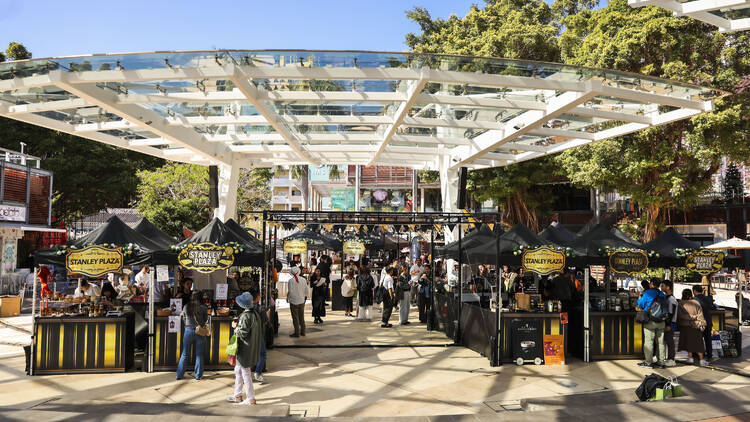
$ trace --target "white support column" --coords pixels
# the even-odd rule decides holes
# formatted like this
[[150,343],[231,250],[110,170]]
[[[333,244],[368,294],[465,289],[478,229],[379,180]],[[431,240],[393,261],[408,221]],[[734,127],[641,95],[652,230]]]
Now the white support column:
[[237,196],[240,168],[235,166],[219,165],[219,176],[218,185],[219,207],[214,212],[214,217],[218,218],[222,221],[226,221],[230,218],[236,218],[237,209]]
[[[441,191],[442,212],[457,212],[457,199],[459,179],[459,174],[458,169],[451,169],[449,155],[440,155],[439,168]],[[445,236],[445,244],[449,243],[453,241],[457,238],[457,229],[451,230],[446,227],[444,228]]]

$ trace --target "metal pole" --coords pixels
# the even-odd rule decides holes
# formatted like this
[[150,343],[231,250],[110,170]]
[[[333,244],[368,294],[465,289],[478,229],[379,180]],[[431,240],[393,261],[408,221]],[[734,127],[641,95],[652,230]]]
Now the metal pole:
[[[29,375],[33,376],[35,357],[36,333],[36,295],[37,287],[36,289],[37,268],[35,264],[33,274],[32,303],[32,324],[31,345],[29,371]],[[23,302],[20,306],[23,307]]]
[[462,227],[459,221],[458,228],[458,260],[459,264],[458,285],[458,313],[455,330],[454,337],[454,342],[459,345],[461,337],[460,326],[460,321],[462,308],[463,296],[463,276],[462,243]]
[[149,272],[149,320],[148,335],[149,339],[148,344],[148,372],[153,373],[154,355],[154,285],[154,281],[153,272]]
[[496,360],[494,363],[495,366],[500,366],[502,363],[502,337],[503,333],[502,326],[502,298],[501,291],[502,287],[501,276],[501,263],[500,236],[496,235],[496,281],[497,285],[496,290],[496,334],[495,332],[496,340]]
[[263,303],[266,307],[270,303],[269,296],[270,289],[269,286],[269,262],[267,250],[266,245],[266,224],[267,214],[266,210],[263,211],[262,234],[263,256],[263,268],[262,275],[263,283],[261,284]]
[[589,313],[590,295],[589,284],[590,270],[588,266],[584,270],[584,314],[583,318],[584,326],[584,362],[590,362],[590,326]]
[[435,314],[435,294],[436,292],[435,287],[436,279],[435,266],[434,243],[434,225],[435,224],[431,225],[430,248],[430,256],[431,274],[432,280],[430,288],[430,311],[428,317],[428,327],[435,329],[434,324],[436,319]]

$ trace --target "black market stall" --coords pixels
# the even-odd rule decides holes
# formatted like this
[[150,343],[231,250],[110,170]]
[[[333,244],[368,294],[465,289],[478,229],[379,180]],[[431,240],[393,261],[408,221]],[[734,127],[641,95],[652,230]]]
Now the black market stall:
[[178,242],[176,240],[162,231],[152,223],[145,217],[138,222],[134,228],[134,230],[165,249]]
[[[211,222],[190,237],[166,250],[154,254],[155,264],[178,265],[193,272],[195,281],[193,294],[202,294],[204,303],[208,306],[210,315],[211,334],[206,341],[204,356],[204,369],[230,369],[225,350],[232,333],[231,323],[233,318],[233,294],[239,294],[228,289],[226,270],[233,266],[243,266],[262,267],[264,256],[262,245],[232,221],[225,224],[215,217]],[[153,340],[154,344],[153,370],[174,370],[179,361],[184,333],[184,327],[177,310],[166,308],[158,311],[154,318]],[[194,364],[194,353],[189,353],[190,365]]]
[[[117,305],[116,301],[96,303],[86,295],[75,297],[49,291],[46,287],[50,270],[45,268],[38,272],[35,268],[34,299],[32,309],[34,320],[30,374],[103,372],[124,371],[133,367],[136,329],[145,330],[145,323],[142,316],[137,314],[129,304]],[[66,268],[69,277],[83,277],[100,278],[110,273],[120,273],[125,265],[137,265],[151,263],[152,254],[161,247],[129,227],[114,215],[105,223],[87,235],[56,248],[37,251],[34,257],[35,265],[54,265]],[[41,307],[37,316],[37,274],[42,282]]]

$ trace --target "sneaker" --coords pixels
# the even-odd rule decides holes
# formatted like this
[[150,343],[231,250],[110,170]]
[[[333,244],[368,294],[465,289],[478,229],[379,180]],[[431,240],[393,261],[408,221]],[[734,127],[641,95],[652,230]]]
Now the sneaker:
[[661,363],[657,362],[652,365],[653,368],[661,369],[665,369],[666,367],[667,366],[663,363]]
[[664,362],[664,366],[667,367],[674,367],[676,366],[676,362],[674,360],[670,359]]
[[246,399],[241,402],[233,404],[236,406],[246,406],[255,405],[257,404],[255,400],[252,400]]
[[393,325],[389,323],[387,324],[387,328],[389,328],[393,327]]
[[243,395],[237,396],[230,395],[232,396],[226,396],[226,401],[232,403],[240,403],[243,401],[242,396]]
[[406,321],[401,324],[402,325],[408,325],[411,323],[408,321]]
[[289,336],[294,338],[298,338],[299,336],[299,334],[293,334],[295,333],[289,335]]
[[705,359],[701,359],[699,363],[700,366],[707,366],[708,364],[708,363]]
[[253,376],[255,381],[256,381],[262,384],[266,384],[264,383],[266,382],[262,374],[260,374],[254,373]]
[[647,368],[652,368],[653,366],[653,365],[647,362],[644,361],[637,364],[638,367]]
[[694,364],[694,359],[692,357],[688,357],[686,361],[687,363],[688,364],[692,364],[690,365]]

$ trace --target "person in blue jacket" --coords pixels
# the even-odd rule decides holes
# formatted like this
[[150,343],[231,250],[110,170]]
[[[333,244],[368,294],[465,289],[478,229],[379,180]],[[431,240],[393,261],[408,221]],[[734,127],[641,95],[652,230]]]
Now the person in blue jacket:
[[[644,337],[643,342],[643,346],[645,361],[638,364],[639,367],[652,368],[665,368],[666,352],[664,340],[665,326],[665,322],[650,321],[643,323]],[[643,292],[637,303],[638,308],[642,310],[648,310],[655,298],[660,295],[664,296],[663,292],[659,291],[657,287],[661,280],[642,280]],[[656,340],[658,351],[657,362],[653,364],[654,348],[654,340]]]

